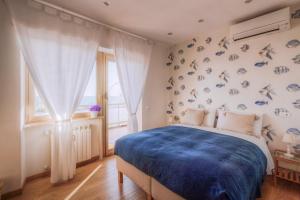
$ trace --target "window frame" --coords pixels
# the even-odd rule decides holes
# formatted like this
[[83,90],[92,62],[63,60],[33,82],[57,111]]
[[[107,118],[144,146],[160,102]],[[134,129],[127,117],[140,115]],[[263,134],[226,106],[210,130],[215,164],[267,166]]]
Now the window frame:
[[[26,65],[25,66],[25,118],[25,122],[26,124],[39,123],[44,123],[51,122],[53,121],[50,116],[49,114],[42,116],[36,116],[35,114],[34,101],[35,101],[34,96],[34,85],[31,77],[30,76],[29,71]],[[107,53],[97,52],[96,67],[96,103],[102,105],[103,99],[102,91],[103,91],[102,81],[100,81],[103,75],[101,75],[102,71],[101,69],[102,63],[98,61],[100,60],[98,58],[104,54],[107,55],[105,54]],[[75,119],[90,118],[90,113],[88,110],[86,111],[75,112],[72,117],[72,119]],[[102,116],[104,111],[100,111],[100,116]]]

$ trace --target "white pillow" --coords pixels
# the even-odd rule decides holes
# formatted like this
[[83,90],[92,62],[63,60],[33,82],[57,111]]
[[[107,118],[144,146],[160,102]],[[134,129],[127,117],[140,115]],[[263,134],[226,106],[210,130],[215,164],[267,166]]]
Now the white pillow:
[[216,114],[216,110],[214,109],[209,109],[211,110],[207,110],[206,109],[205,114],[202,126],[207,127],[213,127],[215,126]]
[[233,113],[231,112],[220,112],[219,115],[217,124],[217,128],[225,130],[228,130],[246,134],[250,135],[254,135],[254,123],[256,116],[253,114],[250,115]]
[[191,125],[200,126],[202,125],[205,113],[205,111],[204,110],[188,109],[185,112],[185,114],[182,118],[181,123],[184,124]]
[[[262,113],[255,113],[256,117],[254,123],[253,131],[253,135],[259,138],[260,137],[262,136],[262,132],[263,122],[264,114]],[[218,119],[218,115],[222,114],[220,113],[225,113],[226,111],[221,110],[217,110],[217,119]],[[240,112],[236,111],[233,113],[242,114],[252,114],[254,113],[246,112]],[[218,122],[218,120],[216,121]]]

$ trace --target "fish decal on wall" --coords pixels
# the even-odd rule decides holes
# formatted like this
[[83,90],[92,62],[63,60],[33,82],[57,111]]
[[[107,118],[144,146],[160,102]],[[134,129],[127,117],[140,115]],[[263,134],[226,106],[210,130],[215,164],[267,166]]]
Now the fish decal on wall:
[[199,80],[197,81],[201,81],[205,80],[205,76],[201,75],[199,75],[197,79]]
[[247,4],[252,2],[254,0],[244,0],[244,4],[245,2]]
[[204,50],[205,48],[202,46],[198,46],[196,50],[198,51],[196,52],[200,52]]
[[220,56],[224,54],[226,52],[224,51],[219,51],[215,53],[216,56]]
[[195,102],[195,99],[188,99],[188,102],[191,103]]
[[212,38],[210,37],[206,37],[208,38],[204,41],[208,44],[210,44],[212,40]]
[[223,83],[220,83],[216,84],[216,86],[217,88],[221,88],[225,86],[225,84]]
[[174,111],[174,105],[173,101],[170,101],[168,104],[168,110],[165,112],[168,114],[172,114]]
[[241,82],[242,87],[245,88],[249,87],[250,84],[249,81],[245,80],[246,81]]
[[266,139],[267,137],[267,141],[266,141],[268,145],[269,141],[273,142],[271,141],[273,141],[273,137],[276,136],[276,135],[274,131],[271,126],[272,125],[265,125],[267,126],[263,126],[262,129],[262,134]]
[[196,60],[193,60],[190,64],[189,66],[194,70],[196,71],[198,69],[198,65]]
[[181,69],[180,68],[180,66],[178,65],[174,65],[174,71]]
[[197,108],[198,106],[198,109],[205,109],[205,106],[201,104],[198,104]]
[[181,101],[179,101],[178,104],[178,106],[182,107],[183,105],[184,107],[184,103]]
[[234,61],[238,59],[240,57],[236,54],[231,54],[228,59],[230,60],[228,61]]
[[178,80],[184,80],[184,76],[180,75],[178,78]]
[[203,60],[204,63],[206,63],[210,62],[210,58],[209,57],[205,57]]
[[181,64],[184,64],[185,63],[185,59],[183,57],[180,61]]
[[261,62],[259,62],[255,63],[255,67],[263,67],[264,65],[268,65],[268,62],[266,61],[267,62],[263,61]]
[[259,55],[263,56],[271,60],[272,60],[272,54],[276,54],[275,53],[272,47],[271,48],[271,44],[268,44],[267,46],[262,49],[259,53]]
[[271,100],[273,100],[272,94],[273,95],[275,95],[275,93],[272,88],[270,84],[262,88],[259,92],[260,94],[266,97]]
[[245,44],[240,48],[242,52],[247,52],[249,50],[250,46],[247,44]]
[[300,9],[296,10],[292,15],[292,17],[293,19],[300,18]]
[[227,83],[228,83],[229,77],[228,73],[225,71],[223,71],[219,76],[219,78],[226,82]]
[[209,97],[206,101],[206,102],[208,105],[212,104],[212,99],[210,98]]
[[239,90],[234,88],[229,90],[229,95],[233,95],[231,96],[239,94]]
[[300,99],[298,99],[294,102],[293,103],[294,107],[298,109],[300,109]]
[[212,91],[207,87],[202,90],[206,93],[210,93]]
[[196,99],[198,94],[199,93],[195,90],[197,89],[192,89],[190,93],[191,96]]
[[172,65],[174,58],[174,53],[172,52],[168,55],[168,59],[169,61],[165,64],[168,66]]
[[213,68],[209,67],[205,70],[207,74],[211,74],[212,73],[212,69]]
[[293,60],[295,64],[300,64],[300,54],[297,55],[293,58],[291,59]]
[[297,136],[300,136],[300,130],[296,128],[289,128],[286,132],[289,134],[293,134]]
[[197,41],[195,38],[193,38],[191,44],[190,42],[187,46],[187,48],[192,48],[195,44]]
[[273,72],[278,75],[279,75],[289,72],[290,69],[288,67],[284,66],[278,66],[274,68]]
[[259,101],[255,101],[255,104],[261,106],[269,104],[268,103],[268,101],[267,101],[257,100]]
[[229,42],[225,36],[222,40],[221,38],[221,40],[218,44],[219,46],[225,48],[227,51],[229,43]]
[[295,83],[291,83],[293,84],[289,84],[286,89],[288,90],[286,91],[292,92],[296,92],[300,91],[300,85]]
[[196,73],[193,71],[189,71],[191,72],[187,72],[187,75],[191,75],[190,76]]
[[237,109],[242,110],[246,110],[247,108],[248,107],[244,104],[239,104],[237,107]]
[[175,82],[173,78],[174,77],[170,77],[168,81],[168,83],[172,86],[174,86]]
[[290,40],[286,45],[287,48],[294,48],[300,45],[300,41],[296,39],[292,40]]
[[180,117],[177,115],[174,116],[174,121],[176,122],[180,122]]
[[180,95],[180,91],[176,90],[174,92],[175,97],[176,96]]
[[242,74],[246,74],[247,72],[248,71],[244,68],[240,68],[237,70],[237,74],[242,75]]
[[182,90],[184,90],[186,88],[185,85],[181,85],[180,88]]
[[226,104],[222,104],[221,106],[217,108],[217,110],[226,111],[228,111],[229,110]]
[[168,106],[170,110],[174,111],[174,104],[172,100],[171,102],[169,102]]
[[174,77],[170,77],[168,81],[168,82],[170,85],[166,87],[167,90],[171,90],[173,87],[175,83],[174,79],[172,78]]
[[274,113],[277,117],[282,117],[286,118],[290,116],[290,112],[286,109],[284,108],[275,108]]
[[181,49],[179,51],[178,49],[178,54],[181,55],[185,52],[183,51],[185,50]]

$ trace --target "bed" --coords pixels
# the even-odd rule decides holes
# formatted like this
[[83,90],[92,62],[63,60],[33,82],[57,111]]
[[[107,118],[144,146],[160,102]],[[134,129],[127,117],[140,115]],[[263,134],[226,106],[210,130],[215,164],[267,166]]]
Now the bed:
[[117,158],[117,165],[119,177],[119,182],[122,183],[123,173],[130,178],[146,192],[148,199],[159,199],[163,200],[168,199],[204,199],[208,200],[212,199],[223,200],[227,199],[234,200],[252,200],[260,196],[260,187],[266,174],[270,174],[274,166],[272,158],[267,146],[263,137],[259,138],[243,134],[211,128],[195,126],[181,125],[173,125],[144,131],[126,136],[121,138],[116,142],[115,151]]

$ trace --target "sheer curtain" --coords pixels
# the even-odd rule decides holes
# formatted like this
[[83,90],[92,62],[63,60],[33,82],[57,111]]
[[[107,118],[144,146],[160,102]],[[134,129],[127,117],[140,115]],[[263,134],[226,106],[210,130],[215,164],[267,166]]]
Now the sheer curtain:
[[138,121],[136,115],[141,98],[143,94],[145,82],[147,76],[151,54],[153,44],[151,44],[147,41],[117,32],[112,32],[114,48],[119,77],[123,94],[127,107],[129,114],[129,130],[133,132],[138,131]]
[[76,163],[72,130],[71,117],[79,103],[83,95],[89,79],[96,57],[98,43],[99,27],[95,25],[83,20],[35,2],[26,0],[22,1],[16,0],[9,0],[8,3],[22,52],[29,69],[30,74],[37,90],[46,105],[51,116],[56,121],[55,130],[51,137],[51,183],[61,182],[73,178],[75,171]]

